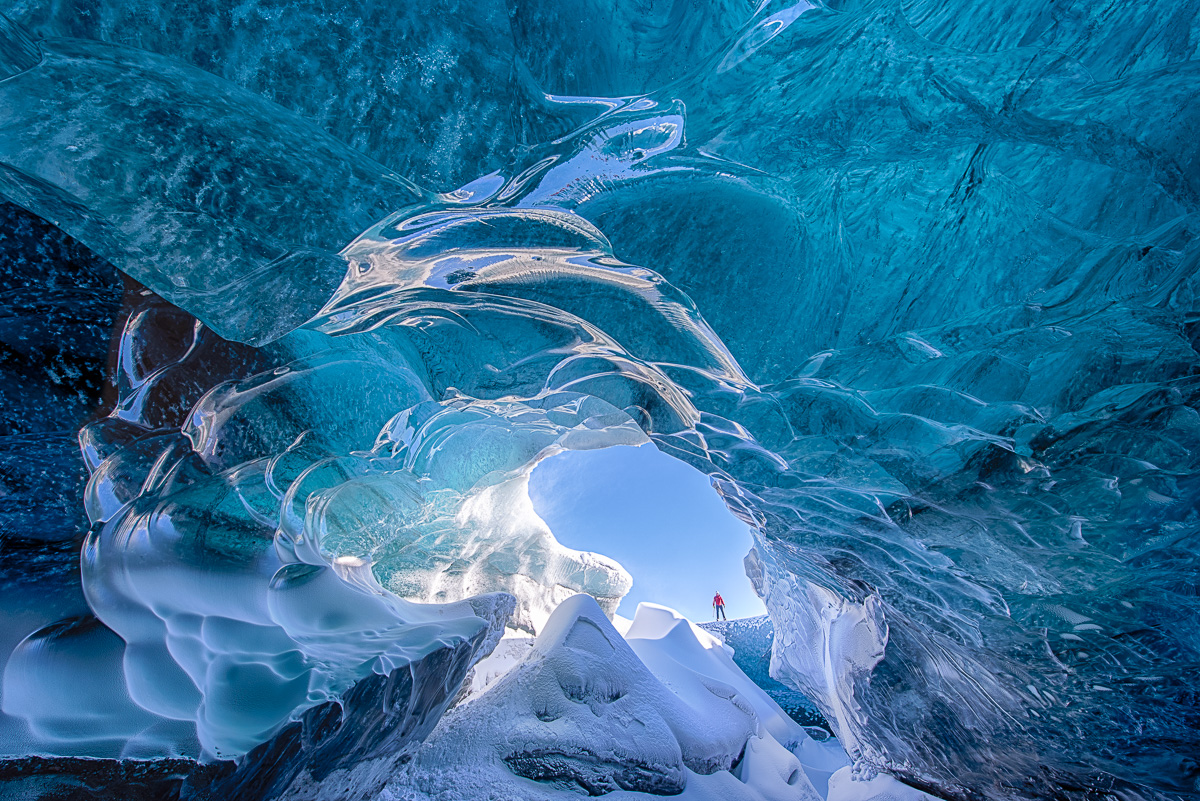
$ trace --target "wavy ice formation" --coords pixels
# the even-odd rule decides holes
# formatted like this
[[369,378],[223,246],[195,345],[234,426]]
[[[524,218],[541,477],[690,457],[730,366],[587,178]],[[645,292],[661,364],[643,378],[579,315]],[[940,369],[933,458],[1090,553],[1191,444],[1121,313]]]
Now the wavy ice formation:
[[[524,628],[539,629],[555,602],[579,589],[612,603],[629,583],[620,566],[562,548],[522,503],[522,475],[553,449],[650,442],[705,472],[756,537],[746,564],[776,628],[772,673],[811,696],[864,771],[879,768],[951,798],[1183,799],[1197,793],[1200,531],[1197,237],[1197,14],[1167,0],[1093,7],[868,0],[791,5],[492,2],[348,11],[317,0],[236,7],[214,0],[186,19],[156,1],[11,3],[0,27],[0,182],[22,278],[6,280],[5,376],[24,389],[0,453],[11,468],[15,587],[41,573],[66,588],[76,541],[71,499],[86,494],[83,582],[90,617],[54,623],[25,639],[5,666],[3,708],[24,748],[67,755],[240,754],[372,678],[460,652],[449,686],[496,640],[510,606]],[[48,682],[69,683],[84,652],[99,668],[51,705],[33,704]],[[120,320],[112,387],[101,386],[105,326]],[[91,480],[79,490],[65,433],[78,430]],[[457,690],[443,686],[426,712],[436,718]],[[82,707],[100,737],[70,723]]]

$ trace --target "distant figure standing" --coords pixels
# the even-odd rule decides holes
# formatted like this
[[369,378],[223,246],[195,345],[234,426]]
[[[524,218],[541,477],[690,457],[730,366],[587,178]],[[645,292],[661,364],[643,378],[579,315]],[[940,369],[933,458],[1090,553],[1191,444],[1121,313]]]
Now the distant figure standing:
[[723,599],[719,592],[716,593],[713,599],[713,604],[715,612],[715,620],[726,619],[725,614],[725,607]]

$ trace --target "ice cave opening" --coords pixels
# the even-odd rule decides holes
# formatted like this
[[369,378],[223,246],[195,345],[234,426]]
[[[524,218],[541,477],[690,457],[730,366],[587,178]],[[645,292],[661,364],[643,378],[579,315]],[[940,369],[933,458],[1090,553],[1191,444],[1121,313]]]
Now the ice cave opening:
[[[1197,1],[966,3],[919,0],[412,3],[204,2],[185,15],[159,0],[21,0],[0,10],[0,795],[193,801],[374,798],[402,801],[674,796],[682,801],[803,801],[804,725],[825,721],[854,765],[828,776],[829,801],[897,801],[896,779],[950,801],[1200,801],[1200,94],[1200,16]],[[732,621],[697,625],[649,603],[624,631],[611,618],[646,597],[709,620],[713,590],[723,592]],[[743,572],[771,614],[753,619]]]
[[703,473],[647,443],[640,446],[618,446],[587,450],[565,450],[541,460],[531,473],[527,489],[534,508],[562,546],[599,553],[618,561],[633,577],[633,587],[619,605],[618,614],[632,619],[640,602],[658,603],[675,609],[696,622],[713,618],[712,597],[718,590],[726,603],[726,614],[735,617],[755,617],[767,612],[747,577],[743,561],[753,542],[748,525],[732,514]]

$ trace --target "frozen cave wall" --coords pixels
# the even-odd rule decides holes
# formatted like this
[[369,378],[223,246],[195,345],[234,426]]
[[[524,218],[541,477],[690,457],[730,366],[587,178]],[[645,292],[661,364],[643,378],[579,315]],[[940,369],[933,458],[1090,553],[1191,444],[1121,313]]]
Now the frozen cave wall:
[[[212,4],[187,15],[155,3],[45,2],[9,2],[0,29],[0,190],[11,204],[3,370],[21,390],[5,432],[4,571],[24,587],[82,555],[84,610],[100,623],[44,629],[17,649],[5,670],[4,711],[54,754],[244,754],[297,714],[448,647],[487,650],[512,596],[516,618],[533,631],[560,595],[582,589],[613,601],[628,578],[618,566],[560,548],[543,525],[509,503],[532,464],[557,448],[652,442],[707,473],[756,534],[746,564],[776,627],[771,674],[809,695],[854,757],[953,798],[1178,798],[1200,792],[1198,538],[1197,227],[1200,9],[1192,2],[957,4],[927,2],[570,4],[524,3],[355,8]],[[99,697],[115,734],[89,745],[50,709],[21,706],[78,647],[108,655]],[[257,675],[270,691],[262,719],[238,719],[235,694],[258,691]],[[61,443],[78,429],[91,479],[83,493]],[[89,520],[77,539],[75,498],[84,498]]]

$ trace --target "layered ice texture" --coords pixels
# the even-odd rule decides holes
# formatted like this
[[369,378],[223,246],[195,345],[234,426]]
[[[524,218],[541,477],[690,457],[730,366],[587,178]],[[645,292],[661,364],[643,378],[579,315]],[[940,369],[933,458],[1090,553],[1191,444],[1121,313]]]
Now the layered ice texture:
[[[5,604],[25,627],[3,670],[3,741],[10,754],[250,757],[338,703],[348,710],[388,680],[411,720],[338,745],[338,764],[381,748],[415,749],[506,623],[543,632],[557,603],[585,591],[611,612],[630,582],[615,562],[560,547],[529,505],[523,482],[538,461],[561,450],[650,443],[704,471],[756,539],[745,563],[775,626],[770,674],[814,701],[864,776],[879,768],[949,798],[1182,799],[1199,793],[1200,527],[1197,243],[1200,14],[1187,2],[1125,4],[884,2],[444,2],[349,9],[312,0],[245,5],[27,1],[6,3],[0,23],[0,191],[5,199],[2,441]],[[532,750],[505,763],[510,773],[544,771]],[[71,441],[76,432],[90,477],[84,491]]]

